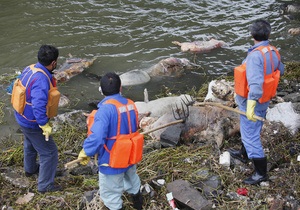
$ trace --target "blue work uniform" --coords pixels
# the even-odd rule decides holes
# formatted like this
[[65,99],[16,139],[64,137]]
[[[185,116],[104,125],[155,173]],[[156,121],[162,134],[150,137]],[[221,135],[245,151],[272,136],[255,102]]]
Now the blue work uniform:
[[[247,106],[247,100],[253,100],[257,101],[255,109],[255,115],[265,118],[267,109],[269,105],[270,101],[263,103],[259,103],[258,101],[262,96],[263,91],[264,73],[264,59],[260,51],[252,51],[256,48],[262,46],[268,46],[270,41],[261,41],[252,47],[248,50],[248,54],[246,58],[242,63],[246,62],[246,76],[249,88],[248,98],[245,98],[239,95],[236,95],[235,99],[238,106],[241,111],[246,112]],[[265,157],[264,151],[262,145],[260,137],[261,130],[264,122],[258,120],[255,122],[248,120],[246,116],[240,114],[240,129],[242,141],[245,147],[249,159],[256,158],[261,158]],[[283,76],[284,70],[284,66],[282,62],[278,58],[275,51],[271,51],[272,53],[272,58],[274,67],[278,69]],[[267,65],[267,74],[272,73],[271,62],[269,52],[265,53]]]
[[[40,69],[46,73],[49,78],[41,72],[37,72],[33,73],[29,66],[25,68],[20,76],[23,85],[26,86],[26,103],[23,115],[20,114],[15,111],[15,117],[18,124],[19,124],[24,135],[24,168],[27,173],[35,173],[39,166],[38,187],[38,191],[46,191],[47,187],[54,184],[54,179],[58,162],[58,152],[57,147],[51,135],[49,141],[45,141],[45,137],[42,130],[38,125],[45,125],[49,120],[46,114],[46,107],[48,100],[48,92],[50,88],[49,80],[52,81],[52,75],[41,63],[36,63],[34,67]],[[39,155],[39,164],[36,163],[37,155]]]
[[[125,168],[112,168],[108,166],[110,156],[108,152],[104,149],[105,143],[109,151],[111,149],[116,140],[108,139],[109,138],[117,135],[118,117],[118,112],[114,104],[105,104],[106,101],[110,99],[114,99],[125,105],[127,104],[127,99],[122,96],[118,93],[113,95],[107,96],[98,104],[98,109],[95,115],[94,122],[91,128],[91,133],[85,140],[83,144],[83,148],[87,156],[93,156],[98,153],[99,179],[100,196],[106,207],[113,210],[122,208],[122,195],[124,191],[130,194],[135,194],[139,191],[140,185],[140,179],[136,172],[136,165],[131,165]],[[121,113],[120,134],[129,134],[129,130],[127,112]],[[135,111],[131,109],[130,114],[130,120],[132,132],[136,131],[138,127],[137,122],[137,117]]]

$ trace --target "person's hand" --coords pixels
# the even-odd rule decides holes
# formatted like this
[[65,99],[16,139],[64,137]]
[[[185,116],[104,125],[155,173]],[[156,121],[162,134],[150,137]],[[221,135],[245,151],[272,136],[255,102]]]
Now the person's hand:
[[46,141],[48,137],[49,139],[49,135],[50,135],[52,131],[52,127],[48,124],[50,123],[46,123],[46,124],[42,126],[40,124],[39,127],[43,130],[43,134],[46,138]]
[[81,165],[87,165],[90,160],[90,157],[87,156],[84,150],[85,149],[82,149],[79,154],[78,157],[78,159],[82,159],[80,162]]
[[256,119],[254,117],[254,110],[256,105],[256,101],[254,100],[247,100],[247,106],[246,115],[249,121],[250,120],[256,122]]

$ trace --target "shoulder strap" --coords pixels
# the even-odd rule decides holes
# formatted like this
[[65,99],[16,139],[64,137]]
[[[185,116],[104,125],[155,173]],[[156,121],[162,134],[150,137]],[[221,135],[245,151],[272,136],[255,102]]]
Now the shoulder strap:
[[[129,99],[127,99],[127,104],[123,104],[118,101],[114,99],[110,99],[106,101],[105,100],[104,104],[112,104],[116,107],[118,114],[118,126],[117,135],[120,135],[121,121],[121,113],[126,112],[127,114],[128,123],[129,129],[129,134],[133,133],[132,132],[131,122],[130,115],[130,111],[134,110],[137,115],[136,107],[133,101]],[[115,135],[114,137],[110,137],[109,139],[113,139],[117,137]],[[138,119],[136,119],[137,122],[135,123],[138,123]]]
[[131,125],[130,120],[130,116],[129,111],[127,107],[128,103],[127,104],[123,104],[118,101],[114,99],[110,99],[104,102],[106,104],[111,104],[115,106],[117,110],[118,114],[118,125],[117,136],[120,135],[121,119],[121,113],[126,112],[127,112],[129,127],[129,132],[132,133]]
[[34,64],[30,65],[30,68],[33,72],[33,74],[37,72],[37,71],[43,73],[48,79],[50,86],[50,88],[54,88],[53,87],[52,83],[49,77],[42,69],[34,67]]
[[270,45],[266,46],[262,46],[258,47],[251,52],[258,50],[256,51],[260,51],[264,59],[264,73],[266,76],[266,69],[267,67],[266,62],[266,58],[265,54],[268,52],[269,52],[271,64],[272,72],[274,72],[275,71],[273,61],[273,57],[271,51],[274,51],[276,53],[278,60],[278,64],[277,68],[279,67],[280,63],[280,56],[278,50],[273,46]]

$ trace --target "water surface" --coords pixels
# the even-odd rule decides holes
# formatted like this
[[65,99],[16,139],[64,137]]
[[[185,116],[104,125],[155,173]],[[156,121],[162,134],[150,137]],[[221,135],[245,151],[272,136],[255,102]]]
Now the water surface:
[[[60,51],[59,63],[62,64],[71,53],[74,57],[91,58],[96,57],[97,59],[93,66],[60,87],[61,92],[69,97],[72,101],[70,108],[83,109],[89,109],[87,102],[101,99],[98,90],[98,81],[87,76],[87,73],[102,75],[111,70],[120,74],[135,69],[145,70],[156,64],[162,59],[172,57],[186,58],[202,67],[179,78],[164,77],[153,79],[147,84],[123,89],[124,95],[135,100],[142,100],[144,87],[148,89],[150,99],[155,99],[157,95],[167,88],[174,93],[185,93],[194,88],[198,89],[203,83],[224,74],[232,74],[233,67],[241,63],[245,56],[248,48],[253,44],[248,29],[249,25],[256,19],[261,18],[267,19],[271,23],[273,31],[270,40],[280,51],[284,61],[299,60],[299,53],[300,37],[292,36],[287,33],[289,28],[299,26],[299,20],[289,20],[280,13],[280,6],[282,2],[274,0],[263,1],[217,0],[121,0],[117,1],[105,0],[66,0],[62,1],[54,0],[43,1],[23,0],[1,0],[0,5],[0,47],[0,74],[9,73],[22,69],[27,65],[36,62],[37,49],[43,44],[51,44],[57,46]],[[172,41],[189,42],[199,40],[207,40],[213,38],[225,41],[229,46],[202,54],[181,53],[178,47],[172,44]],[[5,93],[5,87],[1,87],[2,95],[1,100],[8,102],[9,98]],[[9,123],[10,112],[8,112],[6,118]],[[9,127],[10,123],[2,127]]]

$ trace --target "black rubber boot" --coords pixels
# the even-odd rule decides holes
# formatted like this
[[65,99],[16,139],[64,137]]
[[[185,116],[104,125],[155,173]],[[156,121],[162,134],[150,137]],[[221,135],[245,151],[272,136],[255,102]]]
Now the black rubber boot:
[[247,153],[245,148],[243,144],[240,150],[228,149],[229,154],[230,152],[231,157],[239,160],[244,163],[247,163],[249,161]]
[[253,158],[253,161],[255,169],[255,173],[251,176],[243,181],[246,184],[250,184],[252,185],[260,183],[260,182],[268,180],[267,171],[267,158],[265,157],[263,158]]
[[134,209],[141,210],[142,210],[143,200],[142,193],[141,195],[140,191],[136,194],[132,194],[133,204]]

